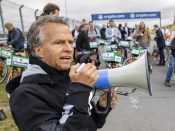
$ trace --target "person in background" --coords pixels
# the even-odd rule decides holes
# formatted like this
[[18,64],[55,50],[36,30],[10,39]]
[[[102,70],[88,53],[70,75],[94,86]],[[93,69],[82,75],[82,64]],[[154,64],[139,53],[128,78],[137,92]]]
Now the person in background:
[[136,33],[135,32],[139,29],[139,25],[135,24],[133,28],[132,29],[132,35]]
[[52,3],[49,3],[45,5],[43,9],[43,15],[52,15],[59,16],[60,9],[58,5],[57,7],[57,5]]
[[13,47],[15,51],[16,52],[20,52],[24,50],[24,38],[23,34],[19,28],[14,28],[13,24],[8,22],[6,24],[5,22],[5,27],[8,31],[7,45]]
[[113,20],[110,20],[109,23],[109,28],[106,29],[105,33],[107,41],[111,43],[118,43],[119,41],[120,38],[121,40],[121,34],[118,28],[115,27],[115,24]]
[[[125,40],[125,37],[126,33],[125,28],[121,25],[123,24],[119,24],[118,28],[121,34],[121,40]],[[127,57],[127,51],[125,47],[124,47],[122,48],[121,49],[122,53],[124,57],[125,60]]]
[[92,50],[89,54],[85,55],[80,58],[80,64],[83,63],[90,63],[94,65],[98,68],[100,65],[100,63],[97,59],[98,55],[97,52],[93,51]]
[[82,22],[80,27],[79,30],[82,31],[82,29],[83,25],[87,23],[86,20],[87,19],[82,19]]
[[137,40],[139,44],[139,46],[140,46],[144,49],[148,49],[150,45],[151,39],[150,34],[147,30],[144,22],[140,22],[139,27],[135,32],[133,35],[133,38]]
[[82,25],[82,29],[79,34],[76,41],[76,48],[78,52],[78,56],[80,54],[85,55],[83,54],[88,54],[90,50],[90,46],[88,34],[88,25],[89,24],[85,23]]
[[110,26],[109,22],[108,24],[107,22],[107,28],[111,27]]
[[96,42],[97,38],[99,38],[101,36],[99,31],[98,28],[95,27],[93,21],[90,21],[89,24],[88,35],[90,43],[91,42]]
[[103,23],[101,30],[100,29],[101,39],[106,40],[106,34],[105,33],[106,29],[106,25],[104,24]]
[[156,35],[154,39],[157,43],[157,46],[159,50],[160,60],[158,65],[165,65],[165,63],[164,50],[163,52],[165,45],[165,40],[161,30],[159,29],[158,25],[154,25],[154,28],[156,32]]
[[[75,29],[72,30],[72,35],[74,39],[74,46],[77,44],[75,44],[78,36],[80,32],[79,27],[79,25],[77,23],[75,26]],[[74,52],[73,57],[74,57],[74,61],[78,61],[76,60],[77,58],[77,54],[78,52],[76,48],[74,47]]]
[[118,27],[119,30],[121,34],[121,39],[124,40],[125,40],[125,36],[126,32],[123,26],[121,25],[123,24],[119,24]]
[[170,31],[164,26],[161,31],[162,31],[163,35],[165,40],[170,39],[171,35]]
[[79,25],[77,23],[75,26],[75,29],[72,30],[72,35],[75,41],[76,41],[77,38],[79,34],[80,30],[79,29]]
[[172,40],[175,36],[175,31],[172,31],[170,39]]
[[171,41],[170,47],[171,49],[171,54],[169,58],[169,63],[166,75],[165,82],[165,86],[170,87],[171,87],[171,84],[170,83],[173,72],[174,69],[175,71],[175,35],[174,37]]
[[125,39],[127,39],[131,34],[130,28],[129,28],[127,23],[124,24],[124,29],[126,33],[125,35]]

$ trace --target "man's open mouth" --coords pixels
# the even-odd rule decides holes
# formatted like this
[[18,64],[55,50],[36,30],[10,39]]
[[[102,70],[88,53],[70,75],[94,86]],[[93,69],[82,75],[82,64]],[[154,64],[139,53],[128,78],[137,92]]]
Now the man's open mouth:
[[72,58],[69,56],[62,56],[64,57],[60,57],[60,59],[66,60],[70,60]]

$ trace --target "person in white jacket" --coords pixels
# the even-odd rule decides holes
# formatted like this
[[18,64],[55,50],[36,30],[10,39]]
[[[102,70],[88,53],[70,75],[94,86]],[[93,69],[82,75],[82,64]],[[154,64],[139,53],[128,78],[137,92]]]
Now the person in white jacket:
[[116,25],[115,24],[113,20],[110,20],[109,23],[109,28],[107,28],[105,32],[107,41],[113,43],[118,43],[119,41],[120,38],[121,40],[121,34],[118,28],[114,26]]

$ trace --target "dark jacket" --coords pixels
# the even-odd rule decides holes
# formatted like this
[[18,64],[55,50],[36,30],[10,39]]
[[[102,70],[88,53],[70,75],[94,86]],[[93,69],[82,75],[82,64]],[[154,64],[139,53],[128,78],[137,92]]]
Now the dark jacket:
[[175,36],[171,41],[170,47],[171,49],[171,53],[175,58]]
[[156,35],[154,39],[157,43],[157,47],[160,48],[166,47],[165,46],[165,40],[162,32],[159,28],[156,32]]
[[121,39],[123,39],[124,41],[126,32],[125,29],[122,27],[118,27],[119,30],[121,34]]
[[127,31],[128,33],[128,38],[131,34],[131,29],[128,27],[124,27],[124,29],[127,35]]
[[14,47],[15,49],[20,51],[20,50],[24,48],[24,38],[21,31],[17,28],[14,28],[13,31],[8,32],[8,36],[7,43],[8,45],[12,45],[13,49]]
[[[104,125],[107,114],[103,115],[98,115],[92,108],[91,115],[89,115],[88,108],[88,101],[89,95],[91,88],[83,84],[77,83],[71,83],[69,76],[69,71],[61,71],[54,69],[42,62],[35,58],[32,58],[32,63],[28,68],[23,74],[21,78],[21,82],[19,86],[15,90],[12,94],[10,100],[10,106],[13,117],[20,131],[95,131],[100,128]],[[100,111],[104,109],[102,109],[97,105]]]
[[[71,32],[73,37],[75,37],[75,29],[73,29],[72,32]],[[80,32],[79,29],[78,32]]]
[[78,37],[76,41],[76,49],[79,51],[84,50],[88,50],[86,51],[90,50],[90,46],[89,39],[87,32],[81,31],[78,36]]
[[100,30],[101,38],[102,39],[106,40],[106,33],[105,35],[106,28],[103,28]]

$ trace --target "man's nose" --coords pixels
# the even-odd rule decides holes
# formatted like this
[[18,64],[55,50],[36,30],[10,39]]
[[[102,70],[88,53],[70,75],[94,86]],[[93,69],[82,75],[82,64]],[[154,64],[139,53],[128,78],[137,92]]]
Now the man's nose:
[[66,42],[65,46],[65,50],[68,51],[73,51],[73,45],[68,42]]

